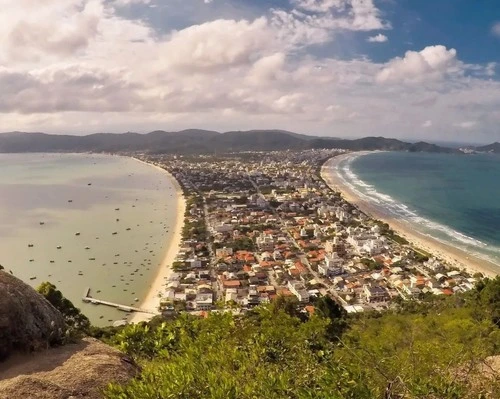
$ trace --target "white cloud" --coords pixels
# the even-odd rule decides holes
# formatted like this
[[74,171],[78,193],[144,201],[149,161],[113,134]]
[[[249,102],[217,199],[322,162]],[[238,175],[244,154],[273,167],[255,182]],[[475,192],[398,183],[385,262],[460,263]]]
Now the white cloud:
[[368,37],[367,41],[369,42],[378,43],[388,42],[388,37],[382,34],[376,34],[378,35]]
[[280,74],[283,73],[283,68],[285,64],[286,55],[282,52],[278,52],[269,56],[262,57],[254,63],[249,72],[248,77],[250,81],[259,85],[263,83],[278,79]]
[[446,73],[454,71],[453,67],[456,65],[456,50],[452,49],[448,50],[445,46],[439,45],[426,47],[419,52],[413,51],[407,51],[403,58],[397,58],[392,60],[381,70],[377,76],[378,82],[420,82],[442,78]]
[[118,6],[126,6],[134,4],[142,4],[147,5],[151,4],[152,0],[114,0],[113,3],[113,5]]
[[[455,50],[438,45],[407,53],[383,63],[374,62],[367,57],[340,60],[334,56],[319,58],[307,53],[310,45],[340,40],[340,30],[367,31],[377,38],[381,29],[390,27],[372,1],[349,0],[296,0],[294,10],[272,10],[257,18],[211,20],[161,35],[143,20],[126,20],[116,8],[132,4],[150,6],[155,3],[144,0],[5,0],[0,18],[0,122],[3,130],[40,130],[70,132],[173,129],[197,126],[220,130],[277,127],[298,131],[336,135],[377,135],[414,137],[439,131],[441,140],[450,135],[496,134],[500,118],[500,83],[494,79],[496,64],[468,65],[461,61]],[[36,6],[36,15],[30,12]]]
[[464,122],[454,123],[453,126],[458,127],[464,129],[470,129],[476,126],[477,125],[477,121],[462,121]]
[[163,45],[162,52],[165,64],[172,67],[194,70],[226,68],[237,65],[250,63],[252,59],[258,57],[276,46],[266,18],[260,18],[251,22],[244,20],[240,21],[228,20],[219,20],[189,27],[183,30],[173,33],[168,41]]
[[291,2],[299,9],[311,13],[317,13],[324,14],[322,22],[334,27],[353,30],[367,31],[372,30],[389,28],[390,24],[382,20],[380,11],[375,5],[373,0],[292,0]]
[[499,37],[500,39],[500,21],[494,23],[491,29],[491,33],[495,36]]

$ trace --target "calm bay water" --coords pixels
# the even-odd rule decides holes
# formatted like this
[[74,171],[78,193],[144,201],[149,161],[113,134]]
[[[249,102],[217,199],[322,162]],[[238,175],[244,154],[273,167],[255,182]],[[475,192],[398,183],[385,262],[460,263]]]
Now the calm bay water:
[[177,198],[174,184],[164,173],[129,158],[84,154],[9,154],[0,156],[0,265],[34,287],[45,281],[52,282],[97,325],[105,325],[124,317],[125,313],[111,308],[83,303],[81,298],[86,288],[90,286],[92,295],[97,298],[129,305],[139,305],[147,292],[167,249],[167,243],[171,237],[177,209]]
[[441,241],[463,249],[500,265],[500,156],[487,154],[473,155],[460,155],[390,152],[379,152],[361,156],[354,156],[341,163],[338,172],[362,197],[375,203],[392,216],[412,221],[416,229]]

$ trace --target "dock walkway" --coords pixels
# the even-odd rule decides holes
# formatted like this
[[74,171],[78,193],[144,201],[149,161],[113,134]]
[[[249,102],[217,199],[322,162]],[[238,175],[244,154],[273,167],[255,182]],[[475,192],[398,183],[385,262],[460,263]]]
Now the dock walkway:
[[151,314],[156,315],[160,313],[157,312],[132,306],[120,304],[95,298],[90,295],[91,288],[89,287],[85,289],[82,299],[83,302],[90,303],[98,305],[103,305],[113,307],[125,312],[135,312]]

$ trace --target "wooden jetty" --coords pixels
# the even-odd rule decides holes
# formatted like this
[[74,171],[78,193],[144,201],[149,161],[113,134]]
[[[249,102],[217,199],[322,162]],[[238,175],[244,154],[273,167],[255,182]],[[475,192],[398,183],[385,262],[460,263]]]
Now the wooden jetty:
[[90,296],[90,291],[91,291],[90,287],[87,287],[84,292],[82,299],[83,302],[99,305],[103,305],[113,307],[119,310],[126,312],[135,312],[151,314],[156,315],[160,313],[154,311],[117,303],[112,302],[98,299]]

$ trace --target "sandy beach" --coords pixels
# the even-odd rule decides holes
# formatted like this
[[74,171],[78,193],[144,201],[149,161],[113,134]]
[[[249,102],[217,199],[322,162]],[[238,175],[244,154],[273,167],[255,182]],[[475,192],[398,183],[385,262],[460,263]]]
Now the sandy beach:
[[479,272],[486,276],[493,277],[497,275],[500,266],[488,261],[474,256],[460,249],[450,245],[445,244],[428,236],[416,231],[410,223],[401,219],[390,217],[383,213],[380,208],[368,201],[362,199],[357,196],[355,192],[346,185],[342,178],[337,175],[335,169],[339,163],[349,157],[353,157],[353,153],[338,156],[330,159],[323,166],[321,172],[321,176],[331,188],[342,193],[343,197],[349,202],[355,205],[362,211],[373,218],[384,221],[389,224],[394,231],[401,236],[405,238],[416,247],[421,249],[444,261],[450,265],[461,269],[465,269],[472,274]]
[[[171,266],[179,252],[182,241],[182,231],[184,223],[184,218],[186,207],[186,203],[182,189],[174,176],[164,169],[153,164],[147,163],[138,159],[134,158],[137,161],[148,165],[161,171],[174,181],[177,193],[177,202],[178,206],[175,224],[172,228],[174,229],[173,236],[168,244],[164,258],[159,266],[157,275],[152,283],[146,297],[140,303],[139,308],[156,311],[160,302],[160,298],[159,294],[163,291],[166,279],[173,273]],[[133,313],[129,323],[137,323],[150,320],[153,316],[152,314],[142,313]]]

